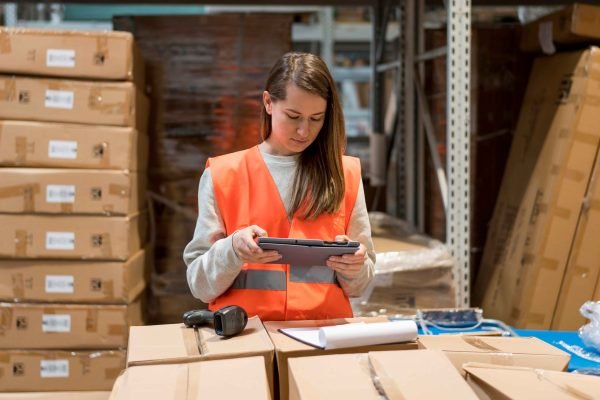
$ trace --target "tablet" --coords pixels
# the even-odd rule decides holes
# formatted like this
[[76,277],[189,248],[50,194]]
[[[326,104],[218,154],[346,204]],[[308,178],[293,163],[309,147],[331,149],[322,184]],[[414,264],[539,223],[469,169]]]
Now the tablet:
[[265,237],[260,237],[257,244],[264,250],[276,250],[282,255],[282,259],[272,262],[276,264],[289,264],[303,266],[325,266],[328,258],[332,256],[355,253],[359,247],[359,242],[355,241],[346,241],[340,242],[311,239],[277,238]]

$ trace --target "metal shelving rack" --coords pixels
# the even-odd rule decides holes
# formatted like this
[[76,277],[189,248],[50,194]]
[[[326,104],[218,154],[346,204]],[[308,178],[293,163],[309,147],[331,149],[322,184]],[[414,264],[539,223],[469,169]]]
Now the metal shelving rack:
[[[470,277],[469,254],[469,238],[470,216],[469,212],[470,162],[469,133],[470,109],[469,87],[470,75],[470,36],[471,0],[443,0],[447,10],[447,49],[437,49],[427,52],[423,51],[423,30],[418,27],[422,20],[425,0],[316,0],[286,2],[279,0],[254,0],[212,1],[175,0],[168,3],[192,4],[235,5],[370,6],[373,11],[373,40],[371,48],[372,88],[372,135],[384,135],[384,114],[382,96],[384,72],[395,69],[399,77],[396,89],[396,128],[393,133],[395,145],[392,156],[396,170],[388,175],[388,212],[406,219],[418,226],[422,224],[423,210],[418,207],[423,204],[423,161],[415,157],[426,142],[435,150],[430,120],[422,94],[421,84],[419,78],[420,62],[439,56],[447,55],[447,175],[443,174],[442,162],[434,157],[441,187],[446,199],[445,204],[447,227],[447,244],[456,260],[454,275],[457,289],[457,305],[469,306],[469,281]],[[386,34],[390,13],[399,11],[400,44],[396,59],[384,63],[383,58],[386,46]],[[16,21],[16,3],[6,3],[6,25],[14,25]],[[132,0],[127,3],[166,4],[163,0]],[[106,0],[92,2],[110,4],[118,1]],[[332,36],[332,31],[324,28],[323,33]],[[381,136],[375,136],[376,141],[382,143]],[[325,43],[332,43],[332,38],[326,38]],[[65,4],[78,1],[58,1]],[[510,0],[497,1],[504,4]],[[513,3],[524,3],[517,0]]]
[[[388,212],[401,217],[422,228],[424,211],[424,160],[419,155],[424,154],[424,145],[428,145],[435,166],[444,203],[446,219],[447,244],[456,261],[454,275],[457,291],[456,295],[457,305],[465,307],[470,305],[470,244],[470,203],[469,199],[470,177],[470,48],[471,0],[448,0],[446,4],[448,47],[424,51],[424,0],[379,0],[373,6],[373,17],[374,41],[372,48],[371,64],[373,69],[372,121],[373,133],[378,143],[384,140],[376,135],[385,135],[384,116],[382,93],[383,75],[393,69],[399,78],[396,88],[396,119],[392,155],[387,180],[388,185],[387,196]],[[447,98],[446,102],[447,134],[447,149],[446,172],[437,152],[437,145],[421,82],[423,62],[443,55],[447,56]],[[399,12],[400,38],[397,59],[384,61],[385,39],[390,13],[395,11]]]

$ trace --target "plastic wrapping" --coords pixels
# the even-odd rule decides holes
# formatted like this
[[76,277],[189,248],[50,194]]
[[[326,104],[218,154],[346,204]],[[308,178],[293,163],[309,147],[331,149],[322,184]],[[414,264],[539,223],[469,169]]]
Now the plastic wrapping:
[[366,315],[413,315],[418,308],[455,308],[455,290],[452,272],[454,261],[444,244],[438,241],[418,233],[414,228],[405,222],[382,213],[369,213],[377,257],[374,278],[361,297],[351,300],[354,312],[357,316]]
[[591,321],[579,329],[579,334],[584,344],[600,353],[600,301],[587,301],[580,307],[580,312],[584,317],[589,319]]

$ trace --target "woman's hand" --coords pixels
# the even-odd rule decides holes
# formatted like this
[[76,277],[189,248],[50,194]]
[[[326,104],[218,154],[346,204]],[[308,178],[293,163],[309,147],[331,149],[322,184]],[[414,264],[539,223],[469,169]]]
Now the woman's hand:
[[267,236],[267,232],[255,224],[246,228],[234,232],[232,239],[233,248],[238,257],[245,263],[255,263],[260,264],[272,262],[280,259],[281,255],[275,250],[264,251],[259,247],[255,240],[257,238]]
[[[332,256],[328,258],[327,265],[329,267],[346,278],[352,279],[360,275],[367,256],[366,251],[366,247],[361,243],[358,250],[352,254],[346,254],[339,256]],[[339,235],[335,237],[335,241],[350,241],[351,239],[345,235]]]

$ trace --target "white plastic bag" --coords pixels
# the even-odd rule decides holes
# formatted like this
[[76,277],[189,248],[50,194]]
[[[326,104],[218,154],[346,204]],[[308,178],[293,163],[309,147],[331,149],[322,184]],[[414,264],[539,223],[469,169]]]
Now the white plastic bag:
[[592,348],[600,353],[600,301],[588,301],[581,306],[580,311],[581,315],[590,320],[590,322],[579,329],[579,335],[586,346]]

